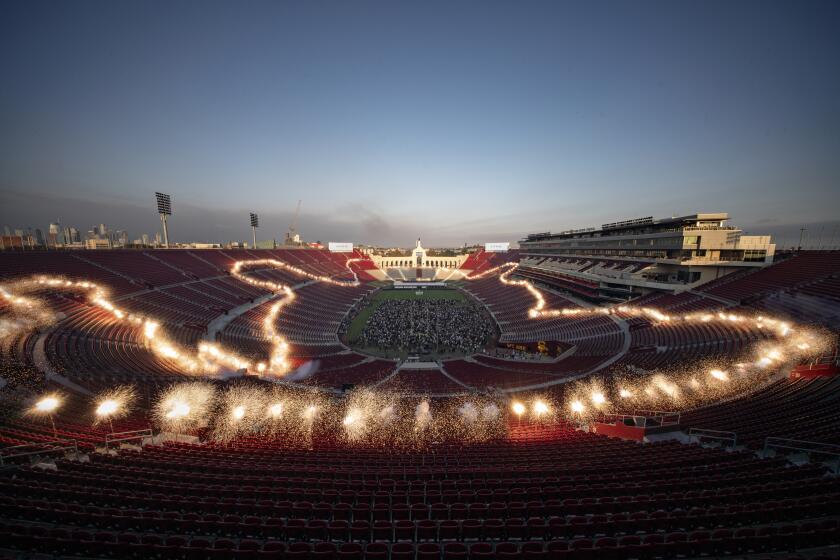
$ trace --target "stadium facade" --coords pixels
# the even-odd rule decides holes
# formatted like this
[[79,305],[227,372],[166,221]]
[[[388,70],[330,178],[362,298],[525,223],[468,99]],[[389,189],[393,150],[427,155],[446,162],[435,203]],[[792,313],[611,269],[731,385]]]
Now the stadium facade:
[[440,268],[455,269],[461,266],[467,259],[467,255],[447,256],[429,256],[427,249],[423,247],[419,238],[418,238],[415,246],[411,251],[410,255],[393,257],[371,254],[370,257],[373,261],[380,269],[393,268]]
[[588,299],[607,301],[622,301],[657,291],[676,293],[691,289],[739,270],[764,267],[773,262],[775,246],[770,236],[745,235],[742,229],[728,224],[729,213],[697,213],[690,215],[660,219],[648,217],[603,224],[600,228],[593,227],[559,232],[530,234],[519,242],[522,257],[520,272],[534,280],[549,282],[553,278],[563,281],[558,287],[578,285],[577,294]]

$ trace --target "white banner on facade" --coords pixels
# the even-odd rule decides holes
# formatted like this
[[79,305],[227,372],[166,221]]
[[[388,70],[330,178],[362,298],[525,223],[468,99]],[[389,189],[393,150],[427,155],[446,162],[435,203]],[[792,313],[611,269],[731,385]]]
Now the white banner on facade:
[[344,253],[353,251],[353,243],[339,242],[329,242],[328,247],[330,252],[337,252]]
[[485,251],[490,252],[508,252],[510,244],[508,241],[503,243],[485,243]]

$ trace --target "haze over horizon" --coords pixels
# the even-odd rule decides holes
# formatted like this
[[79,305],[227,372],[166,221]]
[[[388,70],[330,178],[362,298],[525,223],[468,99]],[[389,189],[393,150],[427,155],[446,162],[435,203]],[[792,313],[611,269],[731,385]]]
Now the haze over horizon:
[[725,211],[750,234],[773,233],[783,245],[794,242],[805,223],[811,237],[835,235],[840,187],[840,34],[840,4],[833,2],[422,2],[177,2],[33,2],[6,2],[0,28],[0,226],[43,228],[56,219],[84,230],[101,222],[135,236],[159,230],[153,192],[173,194],[172,241],[248,240],[248,211],[261,214],[260,239],[283,238],[298,199],[304,200],[298,227],[305,239],[409,246],[419,234],[427,247],[516,240],[530,232],[585,227],[627,218]]

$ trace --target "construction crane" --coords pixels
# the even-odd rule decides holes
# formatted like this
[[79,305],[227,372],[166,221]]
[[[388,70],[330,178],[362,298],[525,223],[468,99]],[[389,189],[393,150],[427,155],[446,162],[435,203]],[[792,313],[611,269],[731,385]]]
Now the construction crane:
[[302,200],[299,199],[293,219],[290,225],[286,234],[285,245],[296,245],[300,244],[300,237],[296,230],[299,214],[301,206]]

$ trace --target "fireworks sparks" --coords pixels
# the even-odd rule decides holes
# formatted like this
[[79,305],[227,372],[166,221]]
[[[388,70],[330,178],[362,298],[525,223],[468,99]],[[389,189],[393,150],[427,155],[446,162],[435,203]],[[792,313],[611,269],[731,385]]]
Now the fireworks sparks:
[[113,431],[113,420],[125,417],[130,413],[133,404],[136,398],[136,392],[133,386],[120,386],[105,392],[98,397],[95,412],[94,426],[95,425],[107,420]]
[[482,412],[482,418],[485,420],[492,421],[498,419],[500,415],[500,408],[494,403],[488,403],[483,407]]
[[728,373],[719,369],[712,369],[709,373],[712,377],[720,381],[729,381],[729,377]]
[[150,340],[154,339],[158,328],[158,324],[153,321],[147,320],[144,324],[144,334],[145,338]]
[[550,408],[548,404],[542,400],[538,399],[533,402],[533,414],[538,417],[541,417],[548,414],[550,412]]
[[[342,422],[344,440],[352,443],[375,442],[385,444],[393,432],[395,423],[398,419],[396,404],[397,396],[387,391],[377,391],[367,388],[359,388],[349,393],[346,398],[345,411]],[[322,405],[328,410],[333,403],[327,401]]]
[[[657,410],[681,410],[707,405],[727,397],[753,390],[775,374],[784,372],[805,357],[817,353],[826,351],[832,338],[799,328],[796,337],[789,336],[774,343],[762,343],[752,350],[757,358],[748,360],[749,350],[742,360],[729,363],[705,361],[684,366],[678,370],[646,374],[625,378],[619,375],[597,375],[588,379],[571,383],[566,387],[567,403],[565,409],[585,420],[596,420],[600,414],[610,412],[631,412],[638,409]],[[764,323],[769,324],[768,318],[763,318]]]
[[55,412],[63,405],[63,399],[61,395],[57,393],[49,393],[37,399],[27,412],[27,414],[48,419],[51,425],[54,437],[58,439],[58,432],[56,428],[54,417]]
[[417,405],[415,411],[415,416],[416,430],[422,430],[425,426],[431,422],[430,404],[426,399]]
[[284,407],[282,402],[275,402],[270,405],[268,410],[268,414],[270,418],[274,419],[278,419],[282,417]]
[[60,407],[61,403],[60,397],[56,395],[48,395],[43,397],[36,402],[33,408],[33,412],[40,414],[52,414]]
[[457,398],[448,403],[440,403],[439,409],[434,418],[434,427],[430,432],[438,439],[454,439],[467,442],[477,442],[504,437],[507,430],[507,419],[503,417],[498,403],[491,398],[485,397],[470,396]]
[[272,352],[268,363],[262,362],[254,364],[233,352],[211,343],[201,343],[196,350],[181,348],[161,335],[160,324],[154,319],[120,309],[110,300],[105,289],[92,282],[67,280],[63,278],[39,276],[0,287],[0,295],[12,311],[11,318],[5,315],[0,318],[0,341],[18,333],[54,323],[57,319],[56,315],[48,311],[37,298],[25,297],[16,292],[36,291],[42,289],[66,290],[87,292],[89,303],[108,312],[116,319],[137,326],[142,332],[142,338],[150,350],[160,357],[175,362],[182,371],[195,375],[216,376],[231,371],[248,370],[258,375],[281,376],[289,371],[288,355],[289,347],[287,342],[275,329],[276,320],[281,308],[296,297],[290,287],[273,282],[253,279],[245,274],[245,270],[255,267],[270,267],[286,269],[300,276],[340,286],[358,286],[360,281],[349,265],[362,259],[349,259],[346,263],[347,268],[353,275],[354,281],[343,281],[324,276],[314,275],[304,270],[273,259],[236,261],[231,272],[234,277],[245,283],[284,294],[285,298],[273,305],[264,325],[266,336],[272,343]]
[[[312,430],[323,435],[333,430],[339,433],[339,439],[350,445],[373,446],[391,448],[419,448],[432,444],[436,441],[483,441],[504,436],[506,420],[497,401],[485,396],[475,396],[434,400],[422,399],[418,401],[415,397],[361,387],[348,393],[345,399],[328,399],[320,401],[317,425]],[[306,403],[311,397],[306,394],[295,398]]]
[[[612,403],[628,403],[632,401],[633,406],[681,408],[706,404],[729,395],[749,390],[775,372],[791,366],[804,358],[819,355],[830,347],[829,338],[808,329],[777,319],[760,315],[752,316],[733,313],[702,313],[670,315],[662,311],[647,307],[618,306],[606,308],[573,308],[547,309],[545,297],[529,280],[514,280],[510,278],[518,267],[518,263],[507,263],[466,279],[471,280],[498,273],[501,284],[525,287],[534,298],[534,304],[525,312],[530,319],[615,315],[621,319],[639,317],[652,321],[653,325],[680,323],[734,323],[758,329],[778,339],[774,345],[759,344],[755,346],[758,356],[752,366],[746,363],[730,364],[709,368],[703,373],[696,372],[700,364],[688,364],[683,371],[661,373],[630,381],[615,381],[615,389],[609,391],[593,385],[592,381],[577,382],[568,387],[567,394],[570,395],[564,408],[577,417],[588,416],[593,418],[599,413],[606,410]],[[514,402],[511,409],[520,418],[525,411],[523,404]],[[615,401],[610,400],[610,394],[617,396]],[[735,374],[729,374],[729,368],[734,369]],[[585,402],[591,403],[591,408],[586,406]]]
[[[156,424],[169,431],[188,432],[212,425],[211,436],[220,441],[235,441],[251,434],[270,435],[293,442],[312,442],[319,430],[349,443],[401,446],[422,445],[451,436],[473,441],[497,437],[507,419],[527,417],[540,423],[567,417],[579,421],[591,419],[615,406],[669,409],[701,405],[751,387],[794,362],[825,351],[826,341],[802,327],[769,317],[724,313],[670,314],[647,307],[578,308],[548,309],[543,293],[529,281],[510,278],[519,265],[511,262],[466,279],[470,280],[498,273],[501,283],[527,289],[535,301],[525,313],[534,320],[560,316],[577,317],[612,315],[644,318],[655,324],[687,322],[710,323],[736,323],[761,330],[770,341],[755,346],[755,355],[739,363],[693,364],[682,371],[659,373],[629,380],[575,382],[566,387],[566,399],[554,401],[544,396],[510,403],[485,396],[460,397],[433,401],[369,390],[351,391],[343,405],[316,391],[236,385],[218,394],[211,384],[191,383],[171,387],[155,405]],[[184,372],[199,375],[212,375],[231,370],[247,370],[268,378],[284,376],[290,368],[289,345],[275,327],[282,309],[296,298],[290,286],[249,277],[245,271],[257,267],[281,267],[301,276],[339,286],[358,286],[358,277],[350,282],[314,275],[276,260],[237,261],[231,273],[239,280],[277,293],[282,297],[272,304],[262,327],[272,346],[268,360],[254,363],[215,343],[203,342],[194,349],[184,348],[167,339],[157,320],[117,308],[104,289],[91,282],[40,277],[0,287],[0,297],[6,306],[0,321],[0,337],[57,320],[38,297],[23,295],[41,290],[73,290],[86,292],[90,304],[137,329],[137,337],[157,356],[173,361]],[[134,395],[128,388],[127,393],[102,395],[95,410],[97,422],[124,416]],[[58,396],[47,396],[33,406],[33,413],[51,418],[62,403]]]
[[118,410],[119,406],[117,402],[110,399],[106,399],[100,403],[96,410],[96,415],[99,417],[109,417],[115,413]]
[[220,394],[217,403],[217,413],[215,417],[213,434],[214,438],[220,441],[228,441],[248,435],[261,433],[267,422],[271,420],[265,413],[268,406],[270,395],[259,387],[244,384],[229,386]]
[[[260,362],[256,364],[255,371],[259,375],[281,376],[289,372],[289,363],[288,358],[289,346],[287,341],[275,328],[278,316],[282,308],[293,301],[296,297],[292,289],[288,286],[280,283],[252,278],[245,273],[248,269],[259,267],[268,267],[288,270],[299,276],[338,286],[353,287],[360,285],[357,274],[350,265],[363,259],[348,259],[345,264],[346,268],[354,276],[352,281],[337,280],[331,277],[313,274],[300,268],[275,259],[257,259],[259,260],[239,261],[235,262],[231,270],[231,275],[241,281],[250,285],[283,294],[283,299],[274,303],[271,308],[263,323],[263,327],[265,335],[273,345],[268,363]],[[234,356],[227,356],[227,362],[236,365],[237,369],[250,368],[250,364]]]
[[6,313],[0,317],[0,342],[19,333],[33,330],[51,324],[57,320],[55,314],[51,312],[38,300],[34,298],[24,297],[13,293],[31,289],[30,282],[23,281],[15,283],[6,287],[0,286],[0,300],[7,305]]
[[311,404],[305,408],[302,414],[302,419],[308,422],[313,422],[317,417],[318,412],[318,408],[315,404]]
[[[768,373],[754,362],[744,361],[725,369],[708,364],[698,365],[692,371],[625,378],[592,378],[566,385],[563,400],[553,401],[550,394],[534,394],[507,401],[487,395],[471,395],[432,400],[365,388],[350,391],[343,398],[288,384],[273,385],[239,382],[218,393],[210,384],[192,382],[174,386],[162,394],[155,405],[156,424],[169,431],[192,432],[210,423],[214,428],[208,434],[216,441],[248,445],[248,436],[270,437],[287,446],[312,448],[319,441],[339,441],[351,446],[366,446],[397,449],[425,447],[443,441],[475,442],[505,437],[508,429],[526,417],[533,423],[568,421],[581,425],[597,420],[604,414],[645,410],[674,410],[706,403],[751,386]],[[777,344],[760,350],[762,357],[791,355]],[[790,340],[792,348],[802,341]],[[774,361],[774,369],[784,362]]]
[[462,420],[467,423],[473,423],[477,421],[479,416],[479,412],[476,406],[473,402],[466,402],[457,409],[460,415]]
[[156,424],[166,431],[180,434],[190,432],[207,426],[216,400],[216,390],[212,385],[202,382],[188,382],[169,387],[160,397],[153,407],[153,415]]
[[287,289],[286,285],[275,282],[264,280],[258,280],[244,274],[244,270],[256,267],[268,267],[288,270],[299,276],[322,282],[336,285],[351,286],[358,286],[359,282],[357,274],[351,269],[350,264],[361,261],[363,259],[348,259],[346,262],[347,269],[353,274],[354,280],[350,281],[338,280],[328,276],[319,275],[313,274],[307,271],[276,259],[255,259],[257,260],[239,261],[235,262],[231,270],[231,275],[240,280],[251,285],[277,292],[283,291]]
[[[339,286],[359,286],[358,278],[349,265],[360,259],[350,259],[345,264],[354,277],[352,281],[317,275],[275,259],[260,259],[235,262],[230,273],[242,282],[283,294],[283,298],[272,305],[263,325],[265,336],[272,343],[268,361],[254,363],[214,343],[201,343],[195,351],[181,347],[163,337],[158,321],[119,309],[108,297],[105,290],[92,282],[67,280],[61,278],[39,277],[0,287],[0,295],[17,314],[12,321],[6,316],[0,317],[0,339],[14,332],[55,321],[55,317],[43,308],[37,298],[26,297],[16,292],[41,289],[80,290],[88,292],[90,303],[110,313],[115,319],[133,324],[140,328],[147,347],[160,357],[173,362],[184,372],[196,375],[215,376],[227,376],[231,370],[237,372],[247,371],[258,376],[283,377],[290,369],[289,344],[276,328],[277,319],[283,307],[295,299],[295,294],[287,285],[251,277],[245,273],[252,268],[269,267],[284,269],[306,278]],[[518,263],[507,263],[476,275],[466,275],[465,280],[472,280],[498,273],[502,284],[526,288],[534,299],[534,304],[526,311],[528,318],[539,319],[562,316],[617,315],[624,317],[644,317],[656,323],[677,322],[709,322],[714,321],[751,324],[760,329],[772,332],[782,341],[790,340],[790,333],[800,332],[787,322],[763,316],[750,317],[728,313],[708,313],[672,315],[647,307],[637,308],[626,306],[587,309],[579,308],[546,309],[546,298],[530,281],[510,278],[518,267]],[[774,349],[757,358],[758,367],[767,368],[785,359],[779,349]],[[796,354],[815,350],[808,341],[797,336]],[[673,392],[671,387],[658,386],[658,391]]]
[[12,321],[5,316],[0,319],[0,338],[8,334],[54,323],[59,318],[54,314],[46,311],[38,299],[33,297],[28,298],[12,294],[12,289],[21,292],[36,292],[44,290],[74,291],[86,293],[89,304],[108,312],[115,320],[135,326],[139,331],[138,335],[148,348],[158,356],[175,362],[182,371],[193,374],[216,375],[224,368],[233,368],[247,367],[247,362],[231,353],[218,350],[214,353],[189,351],[166,339],[161,331],[159,322],[151,318],[119,308],[109,299],[107,290],[92,282],[67,280],[62,278],[39,276],[15,283],[12,288],[0,287],[0,295],[12,303],[14,329],[10,328]]
[[190,414],[191,408],[189,404],[184,401],[180,400],[175,400],[171,405],[165,414],[166,419],[178,419],[186,417]]
[[293,292],[289,288],[285,288],[286,298],[272,306],[269,313],[264,320],[264,331],[267,337],[272,343],[272,351],[270,357],[269,365],[261,364],[262,370],[258,365],[258,371],[262,372],[267,371],[271,373],[281,374],[288,372],[289,366],[287,358],[289,347],[286,341],[275,329],[276,320],[280,310],[285,304],[292,301],[295,297]]
[[[509,278],[518,270],[519,264],[510,262],[487,270],[479,274],[466,276],[464,280],[473,280],[499,273],[499,280],[503,285],[518,286],[527,289],[534,299],[534,304],[525,312],[529,319],[541,319],[573,316],[577,317],[615,315],[622,318],[631,317],[642,317],[653,321],[654,325],[659,324],[685,322],[711,323],[715,321],[723,323],[737,323],[754,326],[758,329],[773,331],[782,341],[793,333],[801,331],[789,323],[781,320],[760,315],[756,316],[739,315],[734,313],[702,313],[669,315],[662,311],[648,307],[634,307],[625,305],[610,307],[546,309],[546,301],[541,291],[528,280]],[[759,359],[758,364],[765,367],[783,359],[778,349],[768,353]],[[807,341],[799,341],[795,347],[800,353],[813,349]],[[673,393],[676,388],[659,384],[658,390]]]

